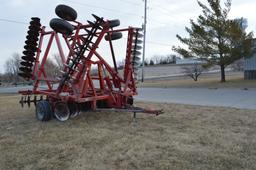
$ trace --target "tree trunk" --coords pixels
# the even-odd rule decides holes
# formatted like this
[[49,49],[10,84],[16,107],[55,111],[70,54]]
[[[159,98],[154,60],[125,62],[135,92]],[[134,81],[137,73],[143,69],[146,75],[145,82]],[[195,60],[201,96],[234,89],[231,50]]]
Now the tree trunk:
[[225,78],[225,66],[223,65],[219,66],[221,67],[221,82],[225,82],[226,81]]

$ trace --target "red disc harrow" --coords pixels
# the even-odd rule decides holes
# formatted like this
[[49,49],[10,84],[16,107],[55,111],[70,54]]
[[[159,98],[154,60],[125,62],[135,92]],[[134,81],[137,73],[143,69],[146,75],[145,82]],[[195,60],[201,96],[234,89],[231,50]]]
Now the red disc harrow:
[[[141,108],[133,107],[133,96],[138,94],[136,86],[137,80],[137,73],[140,66],[140,59],[143,35],[140,28],[129,27],[121,29],[117,28],[120,24],[120,20],[106,20],[93,14],[95,21],[87,21],[86,24],[76,21],[77,15],[76,11],[71,7],[64,5],[58,5],[55,10],[59,18],[55,18],[50,21],[51,30],[47,31],[45,26],[41,26],[39,18],[35,17],[31,18],[28,34],[25,43],[20,70],[19,75],[27,80],[33,80],[33,89],[20,91],[18,92],[23,95],[20,101],[21,105],[34,103],[36,107],[36,115],[39,120],[46,121],[54,117],[61,121],[64,121],[79,114],[81,110],[100,110],[104,111],[107,109],[112,110],[138,112],[144,112],[154,114],[161,114],[160,110],[148,110]],[[64,67],[57,78],[48,77],[45,66],[53,41],[56,41],[58,53]],[[112,41],[122,38],[123,33],[127,33],[127,41],[125,59],[125,63],[122,70],[118,70]],[[111,66],[97,50],[103,41],[108,41],[108,45],[110,49],[113,63]],[[69,51],[64,51],[63,45]],[[45,48],[42,44],[46,44]]]

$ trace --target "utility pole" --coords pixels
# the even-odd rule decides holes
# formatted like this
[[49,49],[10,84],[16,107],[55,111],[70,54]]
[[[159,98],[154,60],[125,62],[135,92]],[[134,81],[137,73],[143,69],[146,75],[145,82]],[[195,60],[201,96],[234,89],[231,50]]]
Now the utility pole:
[[144,82],[144,74],[145,58],[145,46],[146,36],[146,32],[147,16],[147,0],[144,0],[144,24],[142,25],[144,37],[143,40],[143,49],[142,64],[142,77],[141,81]]

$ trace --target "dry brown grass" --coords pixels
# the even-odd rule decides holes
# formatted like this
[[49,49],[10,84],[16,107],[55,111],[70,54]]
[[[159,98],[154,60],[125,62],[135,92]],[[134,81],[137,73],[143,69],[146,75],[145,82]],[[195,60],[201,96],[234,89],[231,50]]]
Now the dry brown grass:
[[140,106],[151,106],[164,109],[165,113],[157,117],[144,114],[138,114],[137,123],[133,122],[130,113],[84,113],[78,117],[63,123],[53,120],[44,123],[36,120],[34,114],[34,108],[28,109],[21,109],[18,105],[18,100],[17,96],[0,96],[0,169],[215,169],[256,169],[256,110],[243,110],[227,108],[205,107],[171,104],[139,103]]
[[163,79],[151,80],[147,80],[143,83],[139,84],[139,87],[160,87],[167,88],[171,87],[192,88],[243,88],[241,89],[248,88],[256,88],[256,80],[244,80],[243,75],[242,73],[237,73],[233,74],[227,74],[225,83],[221,83],[220,80],[219,74],[215,74],[205,75],[200,76],[198,81],[193,81],[191,78],[187,77],[176,79]]

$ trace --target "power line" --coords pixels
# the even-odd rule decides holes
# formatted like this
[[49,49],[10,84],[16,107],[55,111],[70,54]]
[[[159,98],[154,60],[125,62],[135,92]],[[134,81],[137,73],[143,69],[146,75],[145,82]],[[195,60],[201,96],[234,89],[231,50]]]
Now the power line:
[[19,24],[28,25],[28,23],[19,21],[13,20],[8,19],[0,18],[0,21],[5,22],[14,23]]
[[138,14],[129,12],[123,12],[123,11],[110,8],[107,8],[94,5],[83,3],[75,1],[69,0],[61,0],[64,1],[69,2],[79,5],[83,6],[88,7],[99,9],[107,11],[114,13],[118,12],[119,13],[125,14],[126,15],[130,15],[139,16]]

